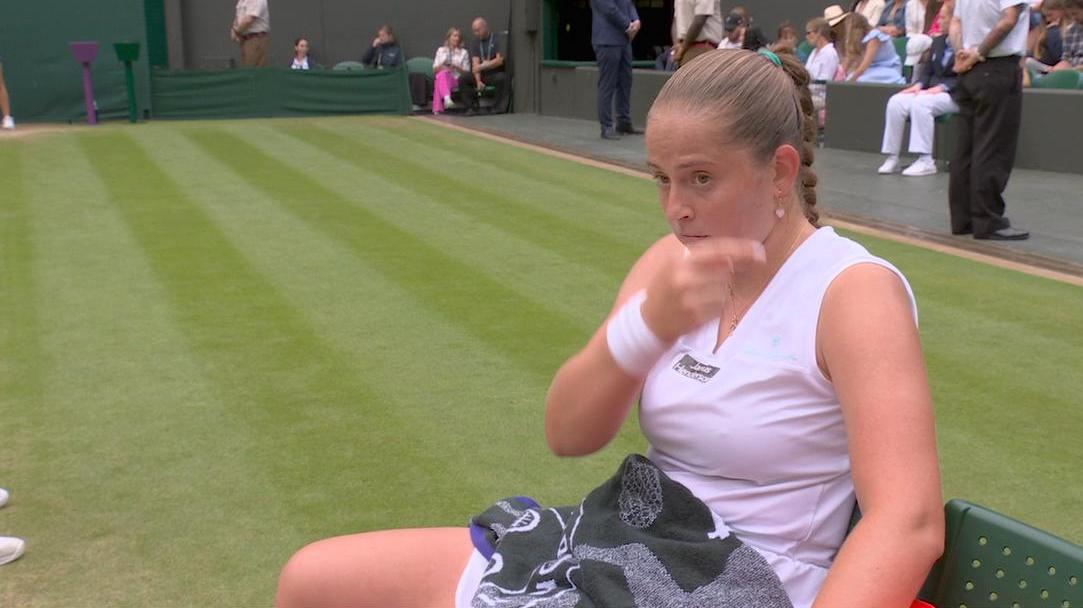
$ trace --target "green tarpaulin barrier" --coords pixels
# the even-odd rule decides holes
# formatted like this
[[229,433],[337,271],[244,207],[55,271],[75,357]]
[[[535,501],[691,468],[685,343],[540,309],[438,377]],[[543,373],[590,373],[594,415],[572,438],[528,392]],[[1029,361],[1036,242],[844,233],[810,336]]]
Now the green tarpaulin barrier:
[[316,70],[306,71],[275,67],[256,69],[151,71],[151,104],[153,115],[158,118],[228,118],[378,113],[385,114],[409,114],[411,107],[407,73],[405,69],[350,71]]

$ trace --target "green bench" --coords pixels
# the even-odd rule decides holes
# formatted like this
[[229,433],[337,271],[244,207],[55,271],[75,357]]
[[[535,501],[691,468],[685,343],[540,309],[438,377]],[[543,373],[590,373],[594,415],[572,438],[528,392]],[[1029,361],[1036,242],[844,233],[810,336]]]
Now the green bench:
[[976,504],[956,499],[946,505],[946,544],[944,554],[931,571],[920,597],[938,608],[1083,608],[1083,548],[1048,533]]

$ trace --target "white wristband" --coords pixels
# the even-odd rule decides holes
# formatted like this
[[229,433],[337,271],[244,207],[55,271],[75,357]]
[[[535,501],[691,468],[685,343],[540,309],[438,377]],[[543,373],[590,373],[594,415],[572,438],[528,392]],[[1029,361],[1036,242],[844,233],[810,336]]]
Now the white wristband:
[[667,350],[667,346],[647,325],[642,315],[641,307],[647,296],[646,290],[641,290],[632,296],[609,322],[606,334],[609,351],[620,368],[632,377],[643,377],[654,365],[662,354]]

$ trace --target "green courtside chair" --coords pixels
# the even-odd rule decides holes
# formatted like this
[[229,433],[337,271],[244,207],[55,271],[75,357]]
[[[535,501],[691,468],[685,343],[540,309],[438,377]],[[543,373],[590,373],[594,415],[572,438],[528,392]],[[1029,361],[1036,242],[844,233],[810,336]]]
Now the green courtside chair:
[[424,75],[430,80],[434,80],[433,58],[429,57],[413,57],[407,60],[406,65],[409,73],[416,73]]
[[1038,77],[1033,80],[1035,87],[1046,89],[1077,89],[1081,87],[1081,75],[1079,71],[1075,70],[1058,70],[1050,72],[1043,76]]
[[366,69],[363,63],[355,61],[343,61],[333,65],[333,70],[340,71],[361,71]]
[[946,504],[947,531],[945,552],[928,579],[922,597],[938,608],[1083,608],[1083,548],[1006,516],[967,501],[955,499]]

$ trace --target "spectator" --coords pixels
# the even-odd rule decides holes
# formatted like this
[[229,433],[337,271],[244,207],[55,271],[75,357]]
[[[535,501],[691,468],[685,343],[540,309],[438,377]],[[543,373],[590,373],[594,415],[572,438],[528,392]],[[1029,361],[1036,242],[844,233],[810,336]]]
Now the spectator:
[[238,0],[235,9],[235,17],[230,32],[231,39],[240,44],[241,66],[250,67],[263,67],[267,65],[267,51],[270,31],[269,12],[267,0]]
[[788,49],[792,52],[796,52],[797,47],[799,46],[797,30],[790,21],[786,20],[779,25],[777,35],[777,39],[774,46],[777,50]]
[[1083,0],[1065,0],[1065,6],[1067,14],[1071,21],[1070,25],[1063,30],[1062,53],[1060,62],[1053,66],[1053,70],[1073,69],[1078,70],[1083,69]]
[[741,49],[743,45],[743,40],[747,25],[745,18],[739,13],[735,12],[730,12],[726,17],[724,21],[724,30],[725,34],[717,48],[720,49]]
[[1063,57],[1063,43],[1064,33],[1071,28],[1071,22],[1067,15],[1063,0],[1046,0],[1041,7],[1041,16],[1036,26],[1032,28],[1028,38],[1028,51],[1023,74],[1025,86],[1029,86],[1043,75],[1051,71]]
[[0,123],[0,127],[7,130],[11,130],[15,128],[15,123],[11,113],[10,100],[8,90],[5,83],[3,72],[3,58],[0,56],[0,116],[2,116],[2,123]]
[[875,22],[878,29],[892,37],[898,37],[904,35],[906,31],[906,7],[905,0],[888,0],[878,22]]
[[807,42],[812,46],[812,50],[805,62],[805,66],[812,81],[809,86],[818,127],[824,127],[826,120],[826,82],[834,80],[840,77],[840,67],[838,55],[834,45],[830,43],[831,30],[828,20],[821,18],[815,18],[808,22],[805,29]]
[[[602,138],[608,140],[619,139],[622,134],[641,133],[632,125],[630,103],[632,80],[632,41],[641,29],[642,25],[632,0],[591,0],[592,20],[592,44],[598,63],[598,83],[597,108]],[[616,123],[613,117],[614,105],[616,112]]]
[[490,85],[495,86],[495,101],[492,107],[496,112],[507,112],[508,89],[505,71],[505,55],[502,41],[491,31],[485,18],[477,17],[472,23],[473,42],[470,50],[472,58],[472,72],[460,77],[459,85],[461,97],[467,105],[468,114],[475,113],[479,105],[478,92]]
[[938,21],[937,17],[942,3],[940,0],[908,0],[905,9],[906,29],[905,33],[907,37],[905,66],[915,66],[919,63],[921,58],[932,45],[932,37],[929,33],[932,23]]
[[470,74],[471,68],[469,52],[462,45],[462,34],[459,28],[451,27],[446,34],[445,44],[437,49],[434,59],[433,67],[435,80],[432,107],[434,114],[440,114],[447,110],[455,107],[451,97],[452,93],[458,88],[461,77]]
[[[23,553],[25,549],[25,541],[17,537],[0,536],[0,565],[9,563],[19,558]],[[0,507],[6,506],[9,498],[9,493],[4,489],[0,488]]]
[[716,49],[723,36],[723,24],[718,0],[676,0],[674,6],[674,23],[677,41],[674,56],[679,66],[710,50]]
[[[937,172],[936,163],[932,156],[935,118],[940,115],[958,112],[958,107],[952,99],[950,92],[955,83],[956,76],[953,70],[954,52],[945,34],[933,39],[929,57],[922,81],[917,82],[892,96],[888,102],[885,114],[885,127],[881,151],[888,156],[878,170],[879,174],[890,174],[898,170],[902,137],[908,118],[910,122],[909,152],[919,155],[918,159],[901,173],[906,176],[921,176],[932,175]],[[951,18],[951,11],[941,11],[941,18],[947,21],[942,27],[946,31]]]
[[308,70],[315,69],[316,65],[314,59],[310,53],[310,48],[309,41],[303,37],[295,39],[294,50],[294,54],[289,67],[294,70]]
[[1019,240],[1030,238],[1027,231],[1014,228],[1004,214],[1006,205],[1003,196],[1014,162],[1022,113],[1021,58],[1025,54],[1028,29],[1027,7],[1024,3],[1012,4],[1003,0],[957,0],[951,28],[952,45],[956,50],[954,69],[959,76],[951,94],[960,110],[954,121],[956,145],[950,164],[949,205],[952,234],[973,234],[974,239]]
[[849,17],[855,13],[843,11],[842,7],[838,5],[831,5],[824,10],[823,17],[828,23],[831,29],[831,43],[835,46],[836,54],[840,57],[846,57],[846,35],[849,25]]
[[809,21],[806,25],[806,39],[814,47],[806,62],[806,68],[812,80],[824,82],[834,80],[839,66],[839,57],[834,47],[830,42],[830,26],[827,20],[820,18],[816,18]]
[[880,29],[871,27],[862,15],[851,13],[847,35],[845,67],[849,81],[895,84],[904,84],[905,80],[902,75],[902,64],[891,38],[887,33]]
[[885,0],[856,0],[851,8],[851,12],[863,15],[870,24],[879,23],[880,19],[885,8]]
[[385,23],[379,28],[376,36],[361,58],[361,63],[369,68],[380,69],[391,69],[400,66],[403,62],[403,53],[395,38],[392,27]]

